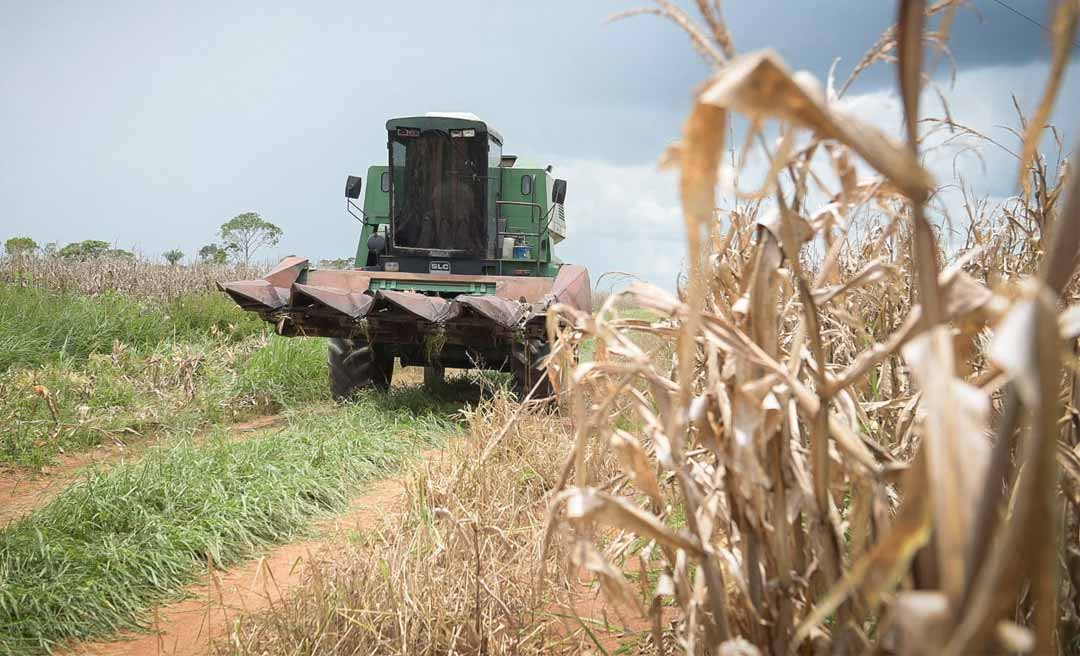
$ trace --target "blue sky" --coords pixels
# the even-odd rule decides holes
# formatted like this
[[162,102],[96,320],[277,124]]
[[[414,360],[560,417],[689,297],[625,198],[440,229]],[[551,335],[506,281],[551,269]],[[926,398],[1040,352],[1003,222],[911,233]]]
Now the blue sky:
[[[548,165],[569,181],[567,211],[571,234],[560,254],[600,272],[623,269],[669,287],[684,258],[673,175],[656,172],[655,160],[676,136],[697,85],[710,71],[673,24],[649,16],[606,24],[609,15],[641,3],[608,0],[536,2],[308,2],[299,7],[270,0],[263,2],[108,3],[0,2],[0,200],[0,239],[25,234],[42,243],[97,238],[153,255],[174,247],[190,253],[212,240],[217,226],[239,212],[256,211],[286,231],[281,246],[265,258],[297,252],[315,258],[348,256],[354,248],[358,224],[343,211],[342,179],[386,158],[383,124],[388,117],[432,111],[471,111],[499,127],[506,140],[505,151]],[[942,74],[955,118],[991,132],[1015,121],[1010,93],[1032,108],[1041,90],[1049,47],[1046,34],[992,0],[976,0],[958,19],[951,47],[961,71],[952,87]],[[823,77],[836,56],[841,79],[893,18],[894,3],[874,0],[725,2],[739,51],[774,46],[793,66]],[[851,91],[849,102],[887,129],[896,130],[899,120],[890,67],[878,66]],[[967,157],[960,165],[981,194],[1004,198],[1015,191],[1014,168],[1004,153],[986,151],[981,161]],[[1080,115],[1080,85],[1074,72],[1066,81],[1057,122]],[[1046,24],[1046,2],[1010,0],[1010,5]],[[948,175],[951,157],[936,163]],[[1077,132],[1064,125],[1070,145]]]

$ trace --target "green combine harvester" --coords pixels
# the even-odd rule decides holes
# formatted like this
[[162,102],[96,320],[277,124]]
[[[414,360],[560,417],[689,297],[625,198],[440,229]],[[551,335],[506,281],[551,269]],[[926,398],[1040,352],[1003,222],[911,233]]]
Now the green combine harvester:
[[472,114],[432,113],[387,121],[389,165],[369,167],[361,207],[356,204],[362,193],[361,177],[348,176],[345,192],[347,209],[363,223],[353,270],[316,269],[304,257],[287,257],[261,279],[218,284],[245,310],[256,312],[283,335],[329,337],[329,381],[334,398],[344,399],[363,387],[388,388],[392,380],[395,357],[405,366],[423,366],[425,385],[441,381],[446,367],[490,369],[511,372],[519,397],[535,389],[534,398],[550,395],[550,386],[541,368],[549,347],[545,324],[546,309],[557,302],[587,310],[591,304],[591,286],[586,268],[560,262],[553,249],[567,234],[563,207],[567,182],[553,177],[548,169],[515,167],[516,157],[503,154],[503,139],[497,131]]

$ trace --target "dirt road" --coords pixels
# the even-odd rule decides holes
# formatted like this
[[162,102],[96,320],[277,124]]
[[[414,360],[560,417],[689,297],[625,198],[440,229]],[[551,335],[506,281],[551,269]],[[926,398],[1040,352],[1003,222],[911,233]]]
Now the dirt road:
[[[283,545],[268,552],[260,558],[227,571],[204,574],[199,582],[189,587],[190,599],[155,609],[153,632],[119,637],[114,640],[74,645],[63,653],[68,656],[202,656],[212,653],[214,641],[226,638],[234,620],[239,614],[258,611],[278,603],[303,581],[305,565],[314,554],[333,547],[346,537],[348,531],[363,531],[374,527],[381,516],[400,504],[405,477],[394,477],[375,482],[352,500],[348,509],[339,516],[315,524],[319,537]],[[437,459],[441,452],[433,451],[422,454],[425,460]]]

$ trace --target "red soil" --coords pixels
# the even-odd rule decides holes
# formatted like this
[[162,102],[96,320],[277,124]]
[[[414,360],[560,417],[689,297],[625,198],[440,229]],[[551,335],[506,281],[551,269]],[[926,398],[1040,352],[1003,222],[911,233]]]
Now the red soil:
[[188,588],[192,598],[157,609],[152,633],[122,636],[112,641],[80,644],[71,647],[65,654],[85,656],[201,656],[212,653],[213,642],[227,637],[236,616],[272,607],[286,599],[291,590],[303,582],[304,566],[318,552],[332,548],[342,539],[343,531],[371,529],[381,516],[401,501],[404,479],[394,478],[376,482],[355,499],[344,514],[316,525],[323,537],[287,544],[271,550],[262,557],[229,571],[204,574],[199,582]]

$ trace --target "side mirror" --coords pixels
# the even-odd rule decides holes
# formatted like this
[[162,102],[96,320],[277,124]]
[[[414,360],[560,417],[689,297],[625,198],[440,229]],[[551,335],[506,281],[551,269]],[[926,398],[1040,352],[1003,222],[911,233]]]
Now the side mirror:
[[362,180],[360,176],[353,176],[349,175],[347,179],[345,190],[345,197],[354,200],[359,198],[361,192]]
[[565,200],[567,183],[564,179],[556,179],[553,184],[552,201],[555,204],[563,204]]

